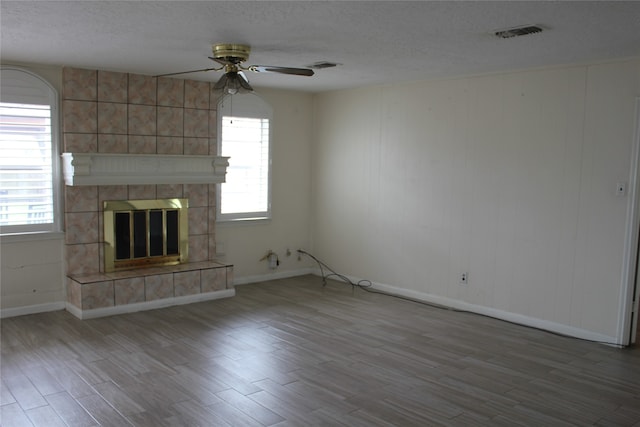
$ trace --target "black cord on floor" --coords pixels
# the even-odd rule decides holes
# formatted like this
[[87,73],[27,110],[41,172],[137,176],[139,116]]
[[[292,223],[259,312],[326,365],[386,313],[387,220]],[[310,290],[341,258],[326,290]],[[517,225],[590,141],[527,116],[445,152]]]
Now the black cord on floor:
[[[298,253],[303,254],[311,258],[318,264],[323,282],[323,286],[326,286],[328,278],[335,276],[344,282],[352,286],[352,288],[358,287],[364,289],[370,288],[372,285],[372,281],[365,279],[363,279],[355,283],[347,277],[334,271],[326,264],[313,255],[303,250],[297,249]],[[331,273],[325,275],[324,271],[325,269]]]
[[[325,287],[327,283],[327,279],[335,276],[339,279],[352,287],[352,289],[359,288],[367,292],[391,297],[412,302],[419,304],[450,311],[465,313],[472,313],[472,312],[453,308],[404,296],[374,289],[371,281],[367,279],[363,279],[357,282],[354,282],[346,276],[343,275],[336,272],[325,263],[313,255],[303,250],[298,249],[298,252],[307,256],[314,260],[319,266],[323,284]],[[330,271],[330,274],[325,274],[324,270]]]
[[[621,347],[619,344],[603,341],[581,338],[533,326],[526,325],[492,316],[467,310],[461,310],[420,300],[374,289],[371,281],[367,279],[362,279],[357,282],[354,282],[346,276],[336,272],[323,262],[313,255],[299,248],[297,252],[307,256],[314,260],[319,266],[322,279],[323,287],[327,285],[327,278],[336,277],[352,287],[352,289],[359,288],[367,292],[388,296],[407,301],[431,307],[454,312],[470,314],[498,320],[510,323],[516,325],[552,334],[557,336],[595,343]],[[325,275],[324,270],[330,271]]]

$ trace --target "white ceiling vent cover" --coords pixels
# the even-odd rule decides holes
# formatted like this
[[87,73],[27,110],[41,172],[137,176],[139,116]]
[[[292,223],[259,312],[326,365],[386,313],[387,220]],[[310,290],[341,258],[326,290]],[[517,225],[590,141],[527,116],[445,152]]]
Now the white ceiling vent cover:
[[543,32],[543,28],[537,25],[525,25],[521,26],[505,29],[495,31],[494,33],[497,37],[504,38],[510,38]]

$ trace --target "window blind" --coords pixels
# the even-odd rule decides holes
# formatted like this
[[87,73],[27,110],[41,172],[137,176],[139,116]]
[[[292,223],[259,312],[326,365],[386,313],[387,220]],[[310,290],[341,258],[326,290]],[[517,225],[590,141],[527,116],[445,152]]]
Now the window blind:
[[54,206],[52,182],[52,118],[50,105],[0,102],[0,226],[11,226],[41,224],[52,224],[54,220]]
[[257,118],[222,116],[222,134],[221,155],[230,157],[225,183],[221,185],[221,199],[220,214],[225,215],[235,214],[234,216],[247,218],[264,217],[268,215],[269,207],[269,120],[264,118]]

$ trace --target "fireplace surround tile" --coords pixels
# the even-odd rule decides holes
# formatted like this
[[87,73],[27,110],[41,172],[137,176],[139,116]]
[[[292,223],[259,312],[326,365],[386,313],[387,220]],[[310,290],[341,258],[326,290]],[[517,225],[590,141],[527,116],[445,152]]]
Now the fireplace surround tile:
[[210,92],[210,110],[215,110],[217,109],[217,105],[220,98],[220,94],[214,89],[214,85],[212,85],[211,84],[209,94]]
[[217,110],[213,109],[209,111],[209,137],[212,138],[217,138]]
[[156,192],[156,185],[129,185],[128,188],[128,199],[134,200],[157,199]]
[[110,307],[114,305],[114,290],[113,281],[109,280],[108,281],[98,282],[87,284],[82,286],[82,309],[87,310],[99,308]]
[[99,241],[99,235],[100,225],[98,212],[91,212],[71,213],[65,213],[65,223],[68,231],[65,234],[65,240],[67,244],[94,243]]
[[98,150],[97,135],[95,134],[69,133],[65,133],[64,138],[64,152],[91,153],[96,153]]
[[177,136],[181,137],[184,136],[184,108],[157,106],[157,134],[163,136]]
[[198,235],[206,235],[208,232],[208,208],[204,207],[190,207],[188,212],[189,220],[189,236]]
[[98,124],[98,133],[115,134],[127,134],[127,104],[122,103],[104,102],[97,102]]
[[191,80],[184,80],[184,107],[186,108],[209,109],[210,96],[209,89],[209,84],[206,82]]
[[217,193],[217,187],[214,183],[213,185],[208,185],[208,190],[209,206],[215,208],[216,199]]
[[174,283],[173,281],[174,275],[169,273],[170,274],[162,274],[145,277],[145,292],[146,300],[149,301],[174,297]]
[[129,135],[128,140],[128,152],[135,154],[152,154],[156,153],[157,148],[156,143],[156,137],[152,135]]
[[209,137],[209,125],[208,120],[209,110],[204,110],[185,108],[184,111],[184,137]]
[[97,133],[97,103],[95,102],[74,100],[63,100],[63,132],[82,133]]
[[145,135],[149,136],[151,135],[155,136],[157,128],[156,123],[157,113],[156,106],[130,104],[128,107],[128,120],[127,129],[129,135]]
[[124,200],[128,198],[128,190],[127,186],[123,185],[111,185],[107,186],[98,186],[98,193],[99,203],[98,207],[100,212],[104,211],[103,210],[103,202],[105,201]]
[[157,102],[157,77],[135,74],[129,74],[128,85],[128,100],[129,104],[141,104],[155,106]]
[[65,189],[65,212],[90,212],[98,210],[98,186],[75,186],[71,187],[67,186]]
[[97,100],[97,70],[90,70],[64,67],[63,72],[63,95],[65,99],[74,100],[82,100],[93,101]]
[[[208,206],[209,202],[208,191],[208,184],[184,184],[184,193],[185,197],[189,198],[189,207],[204,207]],[[199,233],[193,233],[196,234],[201,234]]]
[[184,140],[184,155],[209,155],[209,138],[197,138],[186,137]]
[[184,138],[175,136],[157,136],[157,154],[183,154],[184,150]]
[[66,283],[67,285],[66,290],[67,288],[67,302],[81,309],[82,303],[82,285],[76,281],[71,279],[72,278],[67,277]]
[[190,271],[180,272],[174,273],[174,295],[177,297],[182,296],[199,294],[201,291],[201,270],[196,270],[194,271]]
[[123,153],[123,154],[128,152],[128,136],[119,134],[98,134],[98,151],[101,153]]
[[163,199],[172,198],[183,198],[184,196],[183,188],[183,184],[160,184],[156,186],[157,198]]
[[66,261],[68,274],[77,275],[98,273],[100,270],[100,252],[98,243],[88,243],[84,244],[68,244],[66,250]]
[[144,302],[145,300],[145,282],[144,277],[133,277],[114,280],[115,305],[123,305]]
[[98,82],[97,95],[98,101],[103,101],[123,103],[127,103],[128,74],[124,73],[98,70]]
[[189,262],[200,262],[205,261],[209,259],[208,254],[208,235],[205,234],[201,235],[193,235],[189,234]]
[[184,80],[180,79],[158,77],[157,82],[157,105],[163,106],[182,107],[184,106]]
[[209,235],[208,238],[208,253],[213,257],[217,256],[217,245],[215,235]]
[[218,269],[203,270],[201,273],[202,278],[201,283],[202,292],[209,292],[223,290],[227,288],[226,282],[227,280],[227,273],[225,268],[216,268]]

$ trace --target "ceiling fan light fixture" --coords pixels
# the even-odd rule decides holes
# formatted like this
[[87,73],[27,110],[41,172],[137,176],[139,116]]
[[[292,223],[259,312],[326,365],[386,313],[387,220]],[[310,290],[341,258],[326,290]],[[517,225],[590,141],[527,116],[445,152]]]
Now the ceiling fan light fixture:
[[224,74],[214,86],[214,91],[220,94],[229,95],[233,95],[253,92],[253,88],[249,84],[247,79],[242,73],[230,71]]

